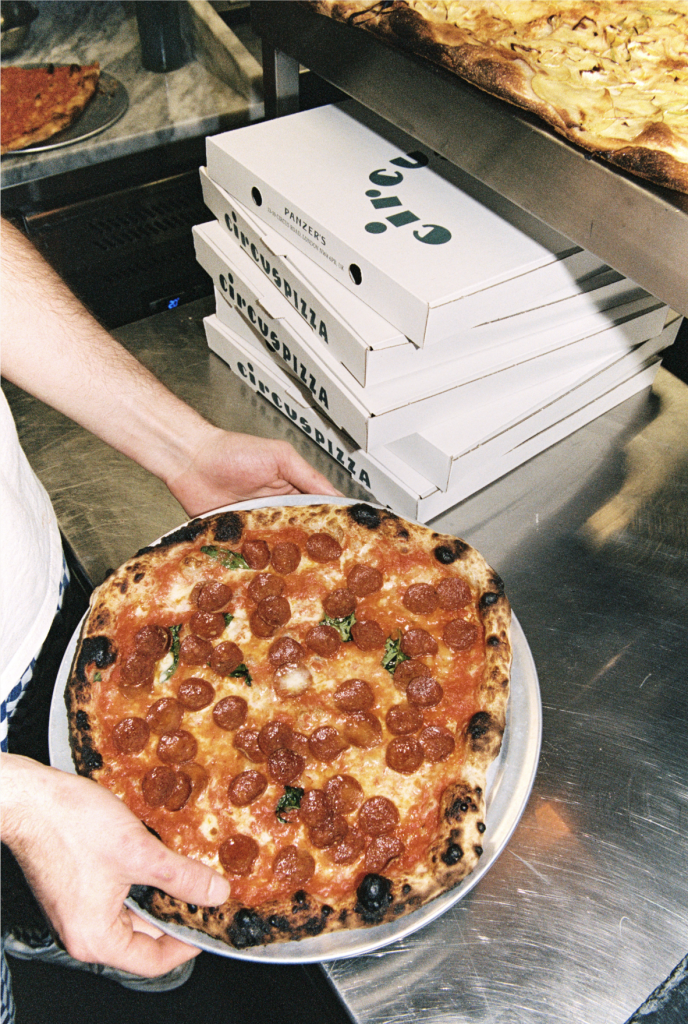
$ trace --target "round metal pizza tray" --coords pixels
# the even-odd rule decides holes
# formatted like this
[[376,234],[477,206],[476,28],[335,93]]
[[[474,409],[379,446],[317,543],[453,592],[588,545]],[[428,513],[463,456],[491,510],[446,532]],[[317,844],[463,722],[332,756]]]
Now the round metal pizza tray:
[[[128,109],[129,99],[125,86],[117,79],[105,72],[101,72],[97,89],[92,99],[77,119],[67,128],[45,141],[4,154],[2,158],[30,154],[52,150],[84,141],[104,131],[118,121]],[[44,67],[48,65],[23,65],[28,68]]]
[[[456,887],[417,910],[395,921],[377,926],[336,932],[298,941],[276,943],[239,950],[195,930],[161,922],[144,911],[131,899],[127,901],[129,906],[162,930],[205,951],[233,958],[258,962],[291,964],[320,962],[357,956],[372,952],[406,937],[424,927],[447,911],[468,893],[490,869],[506,846],[526,807],[535,777],[541,747],[542,711],[537,673],[528,643],[516,616],[512,615],[513,663],[506,729],[500,753],[488,771],[486,827],[483,845],[484,852],[477,869]],[[65,771],[75,772],[69,744],[67,716],[63,696],[79,633],[77,629],[63,658],[52,699],[49,732],[50,764]],[[281,499],[272,498],[240,503],[216,511],[321,503],[356,504],[354,500],[340,499],[333,503],[331,496],[291,495]]]

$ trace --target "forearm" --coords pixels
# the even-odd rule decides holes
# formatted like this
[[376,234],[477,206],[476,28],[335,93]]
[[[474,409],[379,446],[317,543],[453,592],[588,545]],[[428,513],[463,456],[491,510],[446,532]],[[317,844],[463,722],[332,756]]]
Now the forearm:
[[2,360],[3,376],[69,417],[164,480],[179,474],[214,430],[202,417],[170,392],[100,326],[19,231],[3,221],[2,269],[3,315]]

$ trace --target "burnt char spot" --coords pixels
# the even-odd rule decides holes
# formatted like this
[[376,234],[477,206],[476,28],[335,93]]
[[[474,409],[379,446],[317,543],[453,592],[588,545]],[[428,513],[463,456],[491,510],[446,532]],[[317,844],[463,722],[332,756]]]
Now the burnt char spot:
[[268,919],[268,924],[274,929],[281,932],[289,932],[290,926],[288,919],[282,916],[276,915],[271,915]]
[[463,851],[457,843],[450,842],[447,847],[446,851],[441,856],[442,861],[448,866],[452,866],[462,859],[463,855]]
[[402,894],[404,895],[408,895],[411,891],[411,885],[407,883],[405,883],[402,888]]
[[457,538],[452,540],[451,545],[438,545],[434,550],[434,555],[437,561],[444,565],[451,564],[462,556],[468,548],[467,544]]
[[473,740],[477,740],[483,737],[491,729],[491,717],[489,713],[484,711],[480,711],[473,715],[469,723],[467,730],[468,734]]
[[328,905],[322,905],[321,912],[324,917],[328,917],[334,912],[332,907]]
[[117,651],[107,636],[84,637],[77,660],[76,669],[76,676],[79,681],[86,682],[85,669],[88,664],[94,663],[98,669],[104,668],[115,662]]
[[269,925],[255,912],[247,908],[243,908],[234,915],[233,921],[228,930],[228,934],[233,945],[239,949],[263,944],[270,930]]
[[294,895],[294,899],[295,903],[303,905],[307,903],[308,896],[307,892],[303,890],[298,890]]
[[499,601],[501,595],[499,593],[491,592],[486,592],[481,596],[479,604],[482,610],[491,607]]
[[325,925],[325,918],[319,917],[310,917],[305,923],[303,927],[304,932],[310,936],[314,936],[319,934],[322,932]]
[[90,724],[87,712],[83,710],[78,710],[75,717],[77,729],[81,731],[90,731]]
[[500,638],[494,635],[490,635],[486,640],[486,644],[491,647],[496,647],[500,646],[501,642]]
[[482,855],[483,851],[483,847],[479,845],[474,845],[474,850],[477,856],[479,857]]
[[366,924],[374,924],[380,922],[393,899],[392,892],[392,882],[379,874],[367,874],[356,890],[358,901],[354,909],[361,917]]
[[486,831],[486,826],[484,822],[478,822],[476,826],[479,833],[482,834]]
[[133,578],[135,583],[139,583],[145,576],[145,572],[141,571],[135,574]]
[[188,910],[189,912],[193,914],[197,913],[198,909],[198,906],[193,904],[187,904]]
[[96,771],[102,767],[103,761],[101,754],[89,745],[84,744],[81,749],[80,754],[83,765],[88,772]]
[[228,512],[219,516],[214,527],[214,538],[219,542],[234,542],[240,540],[243,530],[243,525],[241,517],[235,512]]
[[349,507],[348,512],[349,516],[359,525],[371,530],[379,528],[381,521],[380,511],[364,503],[360,503]]
[[205,521],[198,519],[194,519],[161,539],[156,545],[144,547],[137,552],[135,558],[155,550],[160,550],[174,545],[180,543],[189,542],[195,540],[197,536],[205,530],[206,526]]

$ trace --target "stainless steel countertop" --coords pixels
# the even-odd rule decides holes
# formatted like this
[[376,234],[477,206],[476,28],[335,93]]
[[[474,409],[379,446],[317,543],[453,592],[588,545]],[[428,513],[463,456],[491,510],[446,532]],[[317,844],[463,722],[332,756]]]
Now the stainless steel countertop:
[[[325,965],[331,979],[359,1024],[476,1024],[622,1024],[688,951],[687,863],[688,859],[688,612],[688,387],[661,370],[654,390],[635,397],[440,517],[433,525],[467,538],[501,574],[538,666],[544,713],[542,757],[531,800],[505,852],[478,885],[453,909],[421,931],[377,953]],[[26,452],[53,499],[63,530],[93,580],[185,517],[162,484],[41,403],[5,385]],[[180,395],[223,427],[288,439],[347,495],[364,496],[335,462],[246,387],[206,348],[200,317],[213,309],[210,298],[117,330],[118,338]]]

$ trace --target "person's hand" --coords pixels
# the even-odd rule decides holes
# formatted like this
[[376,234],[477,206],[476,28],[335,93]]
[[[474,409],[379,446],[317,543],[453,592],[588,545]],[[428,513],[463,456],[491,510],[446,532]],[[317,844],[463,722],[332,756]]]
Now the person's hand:
[[198,954],[199,950],[165,934],[123,906],[131,884],[150,884],[192,904],[214,906],[223,903],[230,894],[227,880],[207,866],[174,853],[157,840],[118,798],[96,782],[53,769],[16,755],[3,755],[3,841],[8,843],[69,955],[84,962],[100,963],[146,977],[160,976]]
[[310,466],[288,442],[228,432],[205,423],[200,440],[189,463],[181,473],[166,480],[168,488],[190,516],[197,515],[228,504],[259,497],[269,497],[301,493],[342,496],[325,477]]

